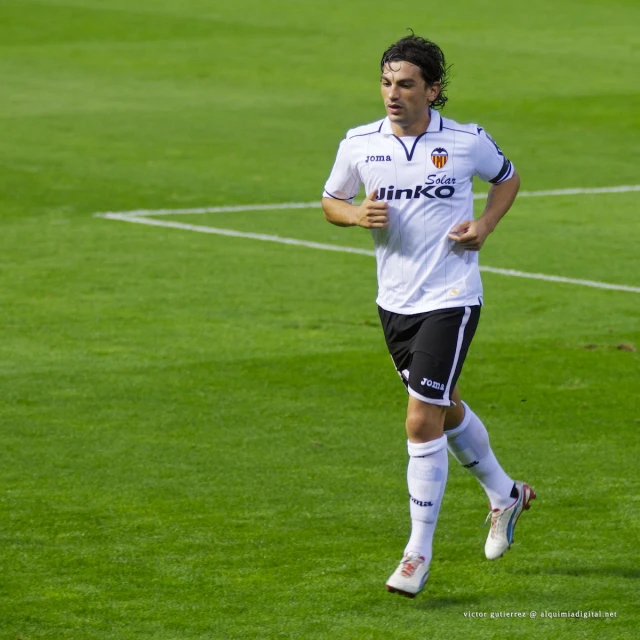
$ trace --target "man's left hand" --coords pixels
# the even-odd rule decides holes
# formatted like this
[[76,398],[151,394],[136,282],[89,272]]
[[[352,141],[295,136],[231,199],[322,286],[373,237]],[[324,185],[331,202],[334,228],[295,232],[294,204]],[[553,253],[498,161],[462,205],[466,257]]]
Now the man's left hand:
[[466,250],[477,251],[482,247],[487,237],[491,231],[481,219],[476,220],[471,220],[460,223],[453,228],[448,235],[449,239],[454,241]]

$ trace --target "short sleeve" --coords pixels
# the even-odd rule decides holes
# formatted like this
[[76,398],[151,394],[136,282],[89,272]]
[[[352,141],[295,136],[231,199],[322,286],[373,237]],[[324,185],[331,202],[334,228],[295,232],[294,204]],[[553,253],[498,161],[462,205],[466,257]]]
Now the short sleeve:
[[476,148],[474,174],[483,180],[494,184],[498,184],[507,180],[513,176],[515,171],[513,165],[504,155],[499,147],[488,133],[482,128],[478,126],[478,132]]
[[351,202],[360,190],[362,182],[356,167],[352,163],[348,140],[344,139],[340,144],[335,162],[333,168],[324,188],[323,197],[327,197]]

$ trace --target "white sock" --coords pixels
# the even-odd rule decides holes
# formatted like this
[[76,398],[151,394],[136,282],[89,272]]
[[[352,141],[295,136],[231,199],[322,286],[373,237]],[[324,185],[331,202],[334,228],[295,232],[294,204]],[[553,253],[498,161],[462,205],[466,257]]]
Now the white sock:
[[446,447],[447,440],[444,434],[441,438],[425,443],[416,443],[408,442],[409,460],[407,478],[410,499],[410,510],[412,526],[411,535],[404,553],[415,552],[424,557],[428,565],[432,556],[432,541],[442,498],[446,484],[448,469],[448,459]]
[[445,431],[448,442],[448,449],[455,459],[476,477],[486,492],[493,509],[500,509],[510,506],[514,501],[511,492],[515,483],[505,472],[500,465],[491,449],[487,431],[480,419],[474,414],[467,404],[463,402],[465,413],[463,420],[459,426],[452,430]]

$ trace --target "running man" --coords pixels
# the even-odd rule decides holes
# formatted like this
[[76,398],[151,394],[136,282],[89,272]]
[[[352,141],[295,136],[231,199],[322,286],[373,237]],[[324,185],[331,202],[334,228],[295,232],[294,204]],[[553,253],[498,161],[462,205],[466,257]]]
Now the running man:
[[[491,449],[486,427],[461,398],[456,384],[479,321],[482,302],[482,286],[478,265],[478,251],[514,202],[521,181],[513,166],[487,132],[477,124],[461,124],[442,117],[438,110],[445,106],[448,68],[442,51],[436,44],[412,34],[399,40],[384,52],[381,62],[381,92],[387,116],[382,120],[349,130],[340,145],[334,167],[325,186],[322,204],[327,221],[338,226],[360,226],[371,230],[376,252],[379,313],[388,349],[409,394],[406,420],[409,460],[407,477],[410,500],[411,534],[401,562],[386,584],[388,590],[411,598],[420,592],[428,578],[434,532],[448,473],[448,452],[481,483],[490,501],[491,528],[484,548],[487,559],[499,559],[513,542],[515,524],[536,494],[528,484],[513,480],[502,468]],[[474,220],[472,185],[474,175],[491,184],[484,212]],[[368,195],[361,205],[352,204],[362,185]]]

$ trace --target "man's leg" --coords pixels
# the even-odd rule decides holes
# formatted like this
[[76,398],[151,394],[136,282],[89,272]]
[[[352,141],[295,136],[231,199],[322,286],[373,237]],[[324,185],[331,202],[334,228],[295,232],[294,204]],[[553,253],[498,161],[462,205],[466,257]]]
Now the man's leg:
[[461,399],[457,385],[452,395],[452,400],[455,404],[447,409],[444,425],[447,438],[447,446],[452,456],[478,480],[486,492],[492,509],[502,509],[512,504],[517,495],[513,495],[515,490],[515,482],[502,468],[498,462],[490,446],[487,430],[481,421]]
[[401,563],[387,582],[387,590],[411,597],[420,592],[427,578],[433,537],[448,473],[447,439],[444,433],[444,422],[447,407],[451,404],[451,393],[455,386],[478,323],[480,312],[480,306],[468,306],[429,312],[412,316],[403,316],[379,310],[386,340],[395,365],[406,386],[409,396],[406,424],[409,458],[407,477],[410,496],[411,534]]
[[529,509],[529,502],[537,496],[532,488],[525,483],[513,480],[500,466],[490,446],[488,434],[482,422],[461,399],[457,386],[451,396],[455,405],[448,408],[444,426],[450,452],[457,461],[477,478],[488,496],[490,503],[491,528],[485,546],[485,554],[488,559],[498,559],[510,546],[513,541],[515,525],[522,511]]
[[409,457],[407,480],[410,497],[411,535],[404,552],[403,560],[387,583],[387,590],[411,597],[421,590],[428,576],[428,570],[432,555],[432,542],[442,498],[446,484],[448,470],[447,439],[443,432],[446,407],[424,402],[409,395],[406,425]]
[[410,500],[410,510],[412,526],[411,536],[404,553],[417,552],[429,563],[432,555],[432,540],[446,483],[448,472],[447,440],[443,433],[444,421],[446,407],[426,403],[409,395],[406,427],[407,431],[409,459],[407,477]]

